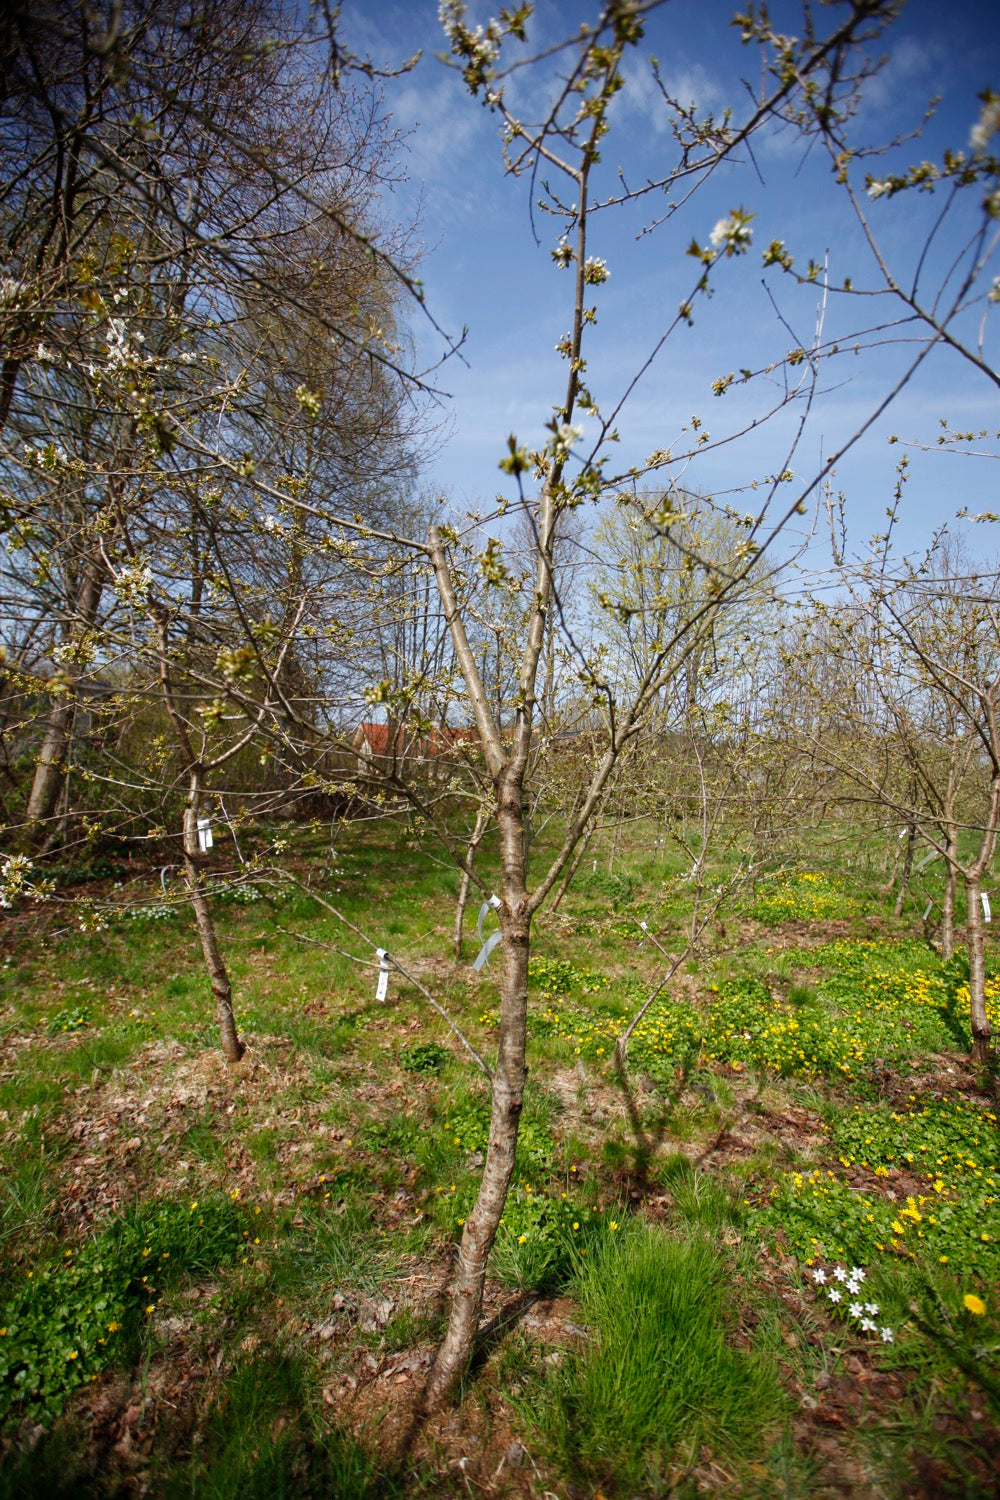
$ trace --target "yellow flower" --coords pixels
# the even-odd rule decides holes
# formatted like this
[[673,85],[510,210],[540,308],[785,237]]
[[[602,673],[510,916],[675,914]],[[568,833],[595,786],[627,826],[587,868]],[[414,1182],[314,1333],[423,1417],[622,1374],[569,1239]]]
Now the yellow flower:
[[963,1299],[963,1304],[966,1309],[975,1316],[981,1316],[985,1314],[986,1310],[986,1305],[983,1300],[974,1294],[966,1294]]

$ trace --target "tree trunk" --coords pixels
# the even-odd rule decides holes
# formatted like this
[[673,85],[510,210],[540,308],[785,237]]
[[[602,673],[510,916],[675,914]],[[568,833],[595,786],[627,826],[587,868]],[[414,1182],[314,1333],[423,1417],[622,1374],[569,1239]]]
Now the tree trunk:
[[481,805],[477,810],[475,826],[468,844],[462,870],[456,910],[453,942],[455,960],[461,960],[462,950],[464,918],[468,902],[474,858],[487,826],[487,814]]
[[946,853],[945,888],[942,906],[941,941],[942,957],[946,960],[953,958],[955,946],[955,906],[956,902],[958,845],[957,832],[953,824],[949,824],[946,831]]
[[236,1027],[230,978],[220,949],[201,870],[198,825],[200,790],[198,775],[195,770],[191,775],[191,789],[184,815],[183,833],[185,874],[188,896],[192,908],[215,1001],[221,1048],[228,1062],[234,1063],[240,1060],[244,1052]]
[[[71,670],[72,685],[64,695],[53,702],[45,719],[45,728],[34,775],[26,813],[28,825],[37,826],[52,817],[58,801],[77,698],[80,671],[79,667]],[[86,566],[76,602],[75,622],[68,633],[69,644],[77,642],[93,627],[100,605],[103,589],[103,575],[100,563]]]
[[525,913],[525,842],[519,778],[510,778],[501,789],[499,816],[503,873],[501,972],[500,1043],[492,1090],[492,1105],[487,1152],[477,1200],[464,1226],[452,1292],[448,1327],[426,1389],[425,1400],[429,1408],[439,1405],[453,1393],[472,1357],[479,1326],[487,1266],[514,1172],[516,1144],[526,1076],[528,965],[530,946],[530,919]]
[[970,1019],[972,1038],[971,1061],[982,1067],[988,1062],[991,1050],[992,1030],[986,1009],[985,986],[985,927],[981,901],[981,888],[978,879],[967,877],[965,884],[967,907],[967,931],[970,971],[969,977]]
[[[982,879],[992,864],[1000,820],[1000,762],[995,757],[988,808],[977,858],[964,873],[967,905],[967,933],[970,967],[969,987],[972,1042],[971,1059],[976,1066],[986,1066],[991,1055],[992,1030],[987,1013],[985,991],[985,918],[982,906]],[[998,740],[996,715],[991,693],[988,703],[988,721],[990,729],[990,744],[996,748]]]
[[899,885],[894,906],[894,917],[901,918],[904,904],[909,889],[917,832],[915,825],[911,823],[906,827],[906,838],[902,869],[899,875]]
[[27,822],[34,826],[47,822],[54,814],[62,784],[63,771],[69,740],[69,729],[73,714],[74,705],[71,698],[53,702],[46,716],[44,733],[37,760],[26,812]]

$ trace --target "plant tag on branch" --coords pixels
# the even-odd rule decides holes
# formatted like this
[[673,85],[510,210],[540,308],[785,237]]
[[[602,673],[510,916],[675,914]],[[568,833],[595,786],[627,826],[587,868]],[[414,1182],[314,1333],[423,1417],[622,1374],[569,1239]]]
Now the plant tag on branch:
[[981,895],[981,901],[984,921],[991,924],[991,907],[989,897],[984,891]]
[[503,930],[499,928],[484,941],[484,922],[491,909],[499,912],[501,905],[500,898],[492,893],[488,900],[483,902],[479,912],[477,923],[477,934],[482,944],[480,951],[474,963],[473,967],[476,972],[480,972],[486,964],[491,953],[501,940]]
[[922,920],[926,922],[930,915],[934,905],[933,899],[928,902],[923,914]]
[[199,817],[197,821],[199,851],[206,852],[213,847],[214,842],[210,817]]
[[389,975],[389,966],[386,950],[380,948],[376,950],[379,960],[379,970],[376,997],[377,1002],[382,1003],[386,1000]]

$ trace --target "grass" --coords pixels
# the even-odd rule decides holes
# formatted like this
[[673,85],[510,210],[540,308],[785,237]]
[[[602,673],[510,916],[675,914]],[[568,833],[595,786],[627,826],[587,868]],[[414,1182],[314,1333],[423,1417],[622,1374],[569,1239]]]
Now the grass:
[[[215,1051],[210,997],[187,912],[161,905],[158,881],[126,887],[144,910],[97,933],[67,932],[45,908],[10,920],[0,978],[0,1031],[11,1063],[0,1068],[0,1324],[34,1351],[34,1376],[8,1394],[9,1435],[0,1444],[0,1494],[110,1494],[145,1475],[153,1494],[467,1494],[469,1484],[597,1494],[861,1495],[859,1473],[884,1496],[984,1493],[998,1427],[997,1109],[962,1060],[968,1043],[962,963],[943,964],[877,896],[878,865],[820,868],[816,860],[761,885],[728,932],[715,930],[633,1035],[626,1088],[612,1064],[613,1039],[659,979],[659,955],[641,944],[638,916],[675,952],[691,908],[681,860],[644,854],[638,832],[634,851],[585,871],[555,920],[537,929],[530,972],[531,1067],[513,1188],[495,1248],[485,1316],[500,1320],[457,1417],[405,1444],[391,1415],[416,1394],[443,1316],[442,1286],[478,1182],[488,1118],[488,1092],[449,1031],[397,975],[382,1005],[359,942],[307,893],[218,905],[248,1058],[229,1070]],[[496,975],[449,959],[454,881],[400,830],[340,830],[338,856],[318,888],[416,969],[486,1057],[496,1043]],[[812,1272],[862,1264],[891,1345],[844,1314]],[[194,1202],[214,1204],[239,1235],[202,1253],[174,1233]],[[148,1246],[160,1273],[144,1301],[141,1258]],[[516,1438],[530,1455],[517,1473],[505,1457]],[[130,1421],[131,1448],[104,1463]],[[314,852],[305,833],[294,838],[304,868]],[[86,890],[95,908],[112,893]]]
[[635,1226],[609,1242],[579,1270],[573,1286],[589,1336],[585,1346],[545,1372],[525,1416],[543,1446],[556,1455],[559,1469],[586,1486],[613,1485],[630,1494],[665,1494],[681,1474],[695,1466],[705,1442],[722,1459],[749,1447],[759,1450],[767,1444],[785,1409],[775,1360],[765,1352],[743,1347],[734,1340],[740,1303],[729,1292],[731,1268],[702,1235],[667,1234],[663,1229]]

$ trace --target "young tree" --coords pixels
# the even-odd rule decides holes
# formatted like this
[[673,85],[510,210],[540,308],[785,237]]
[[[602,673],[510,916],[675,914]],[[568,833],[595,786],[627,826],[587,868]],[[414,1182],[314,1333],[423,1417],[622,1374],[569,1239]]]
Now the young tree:
[[[499,917],[502,931],[498,1054],[490,1081],[492,1105],[489,1140],[479,1195],[463,1229],[447,1332],[428,1388],[431,1402],[451,1391],[468,1363],[477,1330],[487,1263],[512,1176],[526,1072],[528,960],[533,919],[555,890],[602,799],[619,760],[721,607],[745,582],[787,518],[799,511],[819,476],[780,505],[782,478],[772,482],[732,560],[654,644],[648,660],[621,702],[604,669],[570,640],[578,677],[603,715],[606,737],[584,795],[567,820],[561,845],[545,870],[529,886],[523,806],[537,710],[539,672],[548,621],[560,602],[555,543],[565,514],[589,500],[642,481],[642,473],[612,474],[609,443],[624,398],[612,401],[605,417],[588,380],[585,340],[598,315],[592,299],[610,271],[590,250],[600,160],[612,122],[610,106],[622,83],[622,58],[641,38],[648,5],[612,3],[559,50],[559,75],[538,88],[546,106],[532,123],[507,100],[505,49],[524,39],[529,6],[507,14],[484,30],[467,26],[464,6],[452,0],[444,8],[445,27],[466,83],[501,118],[511,172],[550,173],[541,183],[543,207],[555,226],[554,261],[571,277],[570,329],[560,346],[567,377],[544,448],[528,453],[512,435],[503,468],[516,479],[535,540],[533,574],[517,636],[507,648],[517,666],[517,685],[507,725],[498,723],[467,631],[453,577],[456,537],[435,526],[427,548],[493,788],[489,809],[500,839]],[[809,27],[801,41],[776,36],[764,20],[745,23],[749,32],[773,55],[768,81],[742,125],[699,120],[665,99],[679,153],[663,185],[683,180],[688,186],[734,155],[763,123],[800,102],[799,124],[805,124],[813,91],[824,97],[831,117],[843,109],[858,79],[851,69],[852,46],[872,36],[887,14],[875,6],[859,8],[827,37],[818,38]],[[656,346],[656,354],[688,323],[696,295],[706,290],[719,265],[747,251],[751,237],[749,213],[733,210],[698,251],[693,290]],[[502,547],[491,542],[479,559],[484,575],[499,586],[503,580]],[[670,530],[676,508],[670,494],[648,519],[654,529]],[[645,468],[650,475],[692,455],[653,454]],[[597,438],[575,453],[583,435],[577,424],[581,412],[596,422]],[[774,472],[784,477],[790,464],[783,461]]]
[[[464,536],[454,525],[431,525],[427,538],[397,536],[395,546],[432,571],[485,774],[476,779],[485,817],[499,839],[500,1007],[497,1057],[486,1070],[492,1095],[489,1137],[478,1198],[462,1229],[447,1332],[428,1383],[427,1400],[443,1401],[466,1370],[478,1329],[487,1264],[513,1173],[527,1068],[528,964],[534,918],[557,893],[621,763],[651,714],[677,687],[725,607],[741,592],[793,516],[802,514],[828,474],[943,336],[940,318],[838,450],[802,478],[794,469],[823,364],[841,345],[825,339],[821,318],[812,346],[797,346],[756,372],[767,383],[777,370],[785,377],[784,392],[761,416],[738,423],[726,442],[781,410],[794,417],[765,479],[753,483],[754,502],[732,556],[704,569],[704,586],[684,601],[627,685],[618,683],[568,620],[558,543],[567,518],[579,507],[668,479],[664,497],[645,519],[655,534],[669,535],[678,525],[678,490],[670,481],[717,447],[696,419],[673,449],[659,448],[643,463],[616,473],[613,447],[628,399],[645,369],[671,352],[728,263],[750,252],[753,213],[734,207],[711,231],[688,242],[694,264],[687,293],[619,389],[588,364],[602,286],[614,272],[591,248],[601,215],[654,191],[667,195],[666,218],[696,212],[697,190],[724,163],[736,163],[757,132],[779,120],[808,138],[840,139],[854,117],[859,90],[871,71],[866,52],[894,11],[878,0],[855,6],[824,35],[806,11],[801,37],[777,33],[764,13],[740,17],[743,39],[763,52],[762,83],[739,111],[704,117],[659,86],[674,153],[661,178],[636,191],[603,163],[614,121],[613,102],[623,85],[623,59],[640,41],[655,0],[610,0],[571,37],[535,53],[510,51],[525,45],[531,8],[524,5],[483,27],[470,26],[461,0],[446,0],[441,16],[464,85],[494,113],[503,131],[508,171],[528,175],[552,231],[552,259],[567,278],[568,330],[558,345],[566,370],[543,445],[529,449],[512,433],[501,467],[516,485],[517,498]],[[555,854],[530,879],[526,807],[530,805],[547,633],[558,628],[577,688],[602,728],[583,789],[568,813]],[[526,582],[496,641],[495,683],[513,682],[508,700],[499,702],[483,668],[476,617],[490,593],[509,604],[513,554],[498,521],[512,510],[524,517],[533,542]],[[393,530],[342,514],[331,517],[330,543],[366,577],[372,577],[382,548],[393,548]],[[466,849],[395,760],[385,767],[388,785],[405,796],[463,869]],[[389,673],[370,693],[398,718],[425,687]],[[764,263],[796,276],[788,251],[778,241],[765,252]],[[292,741],[301,728],[289,714],[271,731]],[[472,610],[466,579],[476,570],[484,588]],[[491,890],[479,871],[469,873],[486,895]],[[733,386],[734,377],[719,376],[719,394]],[[816,286],[813,268],[795,284]],[[747,368],[740,383],[752,387],[756,374]]]
[[838,707],[847,734],[831,735],[829,725],[812,736],[820,752],[842,777],[901,821],[909,843],[912,829],[943,861],[945,884],[941,929],[942,952],[949,959],[955,947],[955,899],[957,882],[964,884],[973,1062],[985,1064],[991,1052],[992,1031],[986,1008],[984,885],[993,862],[1000,826],[1000,582],[995,566],[974,565],[947,533],[940,533],[926,555],[916,560],[895,560],[890,550],[891,525],[869,562],[854,575],[842,573],[851,607],[830,615],[831,642],[847,670],[862,686],[858,695],[873,704],[862,718],[845,698]]

